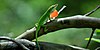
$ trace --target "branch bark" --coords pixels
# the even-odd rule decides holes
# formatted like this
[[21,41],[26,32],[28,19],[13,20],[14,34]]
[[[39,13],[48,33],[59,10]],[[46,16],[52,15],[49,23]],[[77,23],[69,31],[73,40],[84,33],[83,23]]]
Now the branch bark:
[[[39,35],[37,36],[41,36],[50,32],[52,32],[63,29],[72,28],[95,28],[100,29],[100,18],[89,17],[87,16],[77,15],[75,16],[67,17],[63,18],[59,18],[55,20],[54,20],[51,22],[46,22],[44,25],[44,27],[42,27],[41,28],[39,32]],[[16,37],[16,39],[24,39],[31,40],[35,39],[35,33],[36,29],[34,26],[32,29],[28,30],[20,35],[21,36]],[[46,30],[46,32],[44,28],[45,26]]]
[[[64,45],[52,43],[46,42],[39,42],[40,46],[41,46],[41,50],[90,50],[88,49],[87,49],[75,46],[69,45]],[[16,43],[10,42],[4,42],[0,43],[0,50],[23,50],[20,48],[18,48],[20,47],[15,44]],[[18,42],[24,45],[31,50],[37,50],[35,43],[36,42],[32,42],[24,39],[19,39],[21,40],[17,40]]]

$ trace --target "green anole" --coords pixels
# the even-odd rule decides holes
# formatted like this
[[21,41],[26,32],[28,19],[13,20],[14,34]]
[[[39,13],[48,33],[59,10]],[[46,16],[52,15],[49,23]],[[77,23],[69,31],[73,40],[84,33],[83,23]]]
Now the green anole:
[[55,9],[56,11],[56,7],[59,5],[57,4],[50,6],[46,12],[41,16],[38,22],[37,24],[36,22],[36,42],[38,49],[39,50],[40,50],[40,46],[39,45],[38,40],[37,37],[38,39],[38,34],[41,27],[42,25],[43,27],[43,25],[47,19],[50,19],[50,13],[52,13]]

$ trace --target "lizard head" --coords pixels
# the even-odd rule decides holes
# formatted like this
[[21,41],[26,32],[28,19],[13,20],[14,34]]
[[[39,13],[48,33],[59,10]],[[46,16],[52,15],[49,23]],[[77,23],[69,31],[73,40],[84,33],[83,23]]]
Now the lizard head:
[[52,13],[55,9],[56,11],[56,9],[58,5],[59,4],[55,4],[51,6],[50,6],[49,10],[51,10],[50,13]]
[[56,5],[52,5],[50,8],[50,18],[55,19],[58,15],[58,11],[56,9],[58,5],[59,4],[54,4]]

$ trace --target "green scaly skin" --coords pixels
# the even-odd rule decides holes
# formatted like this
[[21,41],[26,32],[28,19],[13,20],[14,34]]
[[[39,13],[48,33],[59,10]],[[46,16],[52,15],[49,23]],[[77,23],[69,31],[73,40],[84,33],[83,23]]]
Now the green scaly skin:
[[38,40],[37,37],[38,39],[38,34],[41,27],[42,26],[44,25],[45,21],[49,18],[50,20],[50,13],[55,10],[57,9],[55,8],[59,5],[57,4],[50,6],[46,12],[41,16],[37,24],[36,25],[36,42],[38,49],[39,50],[40,50],[40,46],[39,45]]

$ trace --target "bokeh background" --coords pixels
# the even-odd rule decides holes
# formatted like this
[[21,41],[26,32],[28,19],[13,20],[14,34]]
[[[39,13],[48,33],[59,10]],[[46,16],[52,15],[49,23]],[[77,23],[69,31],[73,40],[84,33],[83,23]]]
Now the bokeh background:
[[[56,9],[58,10],[64,5],[68,6],[59,14],[58,18],[67,17],[77,15],[83,15],[94,9],[96,6],[100,4],[100,0],[0,0],[0,36],[6,36],[14,38],[16,37],[28,29],[29,29],[35,26],[35,22],[36,24],[42,14],[48,9],[48,7],[52,5],[53,4],[59,4],[58,8]],[[68,29],[64,29],[57,31],[49,33],[46,35],[44,35],[40,37],[39,38],[40,41],[44,41],[49,42],[60,44],[69,45],[69,44],[78,46],[83,47],[85,47],[87,43],[88,42],[84,39],[90,36],[91,30],[90,28],[70,28]],[[100,43],[97,43],[93,41],[92,42],[89,48],[92,50],[93,50],[100,45],[98,44]],[[94,17],[95,17],[99,18],[100,16],[100,9],[98,10],[94,13],[89,16]],[[100,38],[99,36],[97,37]],[[97,33],[99,34],[99,32]],[[96,36],[96,33],[95,34]]]

